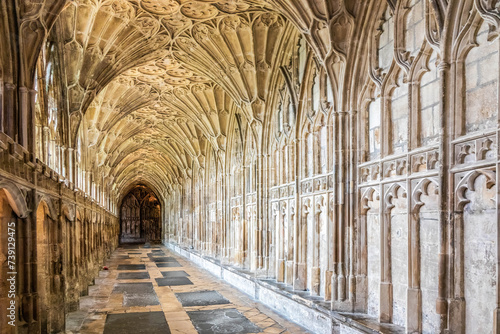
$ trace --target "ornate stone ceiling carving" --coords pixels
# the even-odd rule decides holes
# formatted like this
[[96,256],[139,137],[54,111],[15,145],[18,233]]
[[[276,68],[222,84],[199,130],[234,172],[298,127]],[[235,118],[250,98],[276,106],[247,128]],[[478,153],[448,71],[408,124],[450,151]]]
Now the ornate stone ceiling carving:
[[191,1],[187,0],[79,0],[68,5],[58,18],[53,36],[64,56],[65,73],[68,89],[70,118],[73,140],[85,133],[86,144],[89,148],[86,163],[88,169],[98,168],[108,180],[113,179],[120,188],[145,177],[162,180],[168,184],[188,175],[193,163],[203,165],[206,148],[210,146],[217,151],[225,151],[227,128],[232,114],[241,113],[250,122],[262,122],[270,79],[280,66],[289,62],[290,52],[299,33],[282,16],[269,10],[267,2],[256,0]]
[[[275,97],[280,67],[289,65],[292,52],[301,33],[331,81],[334,104],[337,110],[348,108],[345,101],[357,99],[345,78],[359,76],[345,74],[362,66],[354,66],[366,44],[363,27],[368,26],[370,7],[379,5],[372,1],[318,0],[55,0],[40,1],[15,0],[16,6],[3,6],[3,11],[16,11],[19,34],[15,37],[5,32],[6,46],[0,52],[4,63],[18,57],[9,45],[17,42],[20,47],[19,63],[25,68],[33,68],[39,56],[46,60],[49,52],[55,53],[61,66],[63,111],[69,115],[68,133],[64,145],[76,148],[78,139],[90,149],[81,166],[92,174],[98,167],[106,178],[122,179],[124,187],[145,167],[149,176],[171,182],[190,174],[193,164],[203,165],[207,146],[215,149],[219,159],[224,159],[229,125],[237,112],[260,140]],[[24,87],[33,87],[34,73],[23,71],[9,65],[1,69],[5,78]],[[126,173],[123,165],[128,161],[132,163]],[[0,31],[7,32],[8,22]]]

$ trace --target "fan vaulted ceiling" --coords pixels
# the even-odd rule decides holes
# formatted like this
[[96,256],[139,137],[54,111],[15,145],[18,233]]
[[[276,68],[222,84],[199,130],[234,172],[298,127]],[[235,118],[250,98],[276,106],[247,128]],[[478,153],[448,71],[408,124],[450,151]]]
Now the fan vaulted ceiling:
[[79,133],[86,138],[86,144],[91,148],[87,157],[120,187],[145,180],[156,183],[155,188],[161,189],[188,173],[193,163],[203,164],[205,148],[209,144],[217,151],[224,151],[230,115],[240,112],[250,121],[262,117],[260,107],[265,102],[272,71],[283,62],[281,55],[286,34],[292,30],[283,17],[266,9],[263,1],[114,0],[110,1],[79,0],[67,5],[56,22],[55,30],[62,44],[69,101],[71,132],[75,141]]
[[[292,52],[301,33],[306,35],[321,62],[342,54],[342,42],[334,46],[335,39],[329,37],[330,32],[338,35],[338,26],[349,26],[351,18],[343,1],[227,0],[77,0],[66,4],[51,29],[51,40],[56,44],[63,63],[63,82],[67,89],[70,145],[87,145],[85,164],[89,170],[96,171],[109,182],[113,181],[116,193],[133,184],[148,181],[152,187],[161,190],[190,174],[193,164],[204,165],[206,148],[212,147],[222,162],[226,149],[229,126],[234,114],[239,114],[254,128],[262,128],[268,102],[281,66],[289,65]],[[331,22],[333,17],[332,29],[328,29],[324,22]],[[319,30],[317,35],[309,35],[310,29]],[[350,33],[341,33],[345,40]]]

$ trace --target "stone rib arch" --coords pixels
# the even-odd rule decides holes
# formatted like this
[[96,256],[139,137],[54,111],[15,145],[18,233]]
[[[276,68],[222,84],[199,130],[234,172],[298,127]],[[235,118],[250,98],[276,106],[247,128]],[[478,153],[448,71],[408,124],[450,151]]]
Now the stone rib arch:
[[74,205],[63,203],[61,210],[62,213],[68,221],[73,222],[75,222],[76,216],[75,209]]
[[52,200],[49,196],[45,195],[41,195],[37,197],[36,206],[37,208],[41,205],[45,207],[47,214],[51,219],[56,220],[58,216],[58,212],[56,209]]
[[15,183],[5,180],[0,180],[0,189],[4,190],[10,205],[18,217],[23,218],[27,218],[30,212],[27,202],[25,198],[26,197],[20,189]]
[[466,197],[466,191],[475,191],[474,185],[476,178],[481,175],[485,176],[487,182],[486,184],[488,188],[490,188],[496,185],[496,176],[494,171],[488,170],[475,170],[470,172],[462,178],[456,187],[457,196],[455,204],[456,208],[459,212],[463,212],[464,207],[471,201]]

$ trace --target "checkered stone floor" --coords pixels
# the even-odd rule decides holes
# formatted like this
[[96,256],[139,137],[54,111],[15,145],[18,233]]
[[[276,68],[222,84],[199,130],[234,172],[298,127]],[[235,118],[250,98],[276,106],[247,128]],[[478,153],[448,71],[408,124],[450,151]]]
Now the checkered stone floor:
[[117,249],[105,264],[110,269],[100,271],[99,276],[95,278],[95,285],[89,287],[89,295],[81,298],[79,310],[68,314],[66,321],[66,333],[98,334],[129,333],[172,333],[181,334],[200,333],[204,334],[219,333],[307,333],[306,330],[288,321],[261,304],[254,301],[228,284],[216,278],[185,259],[171,252],[163,246],[125,246]]

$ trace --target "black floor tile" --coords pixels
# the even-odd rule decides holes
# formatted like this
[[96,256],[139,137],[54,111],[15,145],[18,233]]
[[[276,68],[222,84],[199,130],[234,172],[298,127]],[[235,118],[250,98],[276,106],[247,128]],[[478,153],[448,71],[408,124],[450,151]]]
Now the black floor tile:
[[120,264],[122,265],[118,265],[118,270],[145,270],[146,268],[144,264]]
[[157,296],[154,291],[153,286],[151,282],[139,283],[121,283],[115,284],[114,288],[112,293],[123,293],[123,306],[145,306],[158,305],[160,304]]
[[180,263],[176,262],[159,262],[155,264],[158,268],[175,267],[182,267],[182,265]]
[[127,272],[123,273],[119,273],[117,279],[149,279],[150,277],[148,272]]
[[123,244],[119,246],[122,248],[129,249],[139,249],[139,245],[137,244]]
[[110,314],[107,315],[104,331],[104,334],[118,334],[116,333],[125,334],[169,334],[170,330],[163,312],[142,312],[138,313],[132,313]]
[[175,258],[171,257],[150,257],[152,261],[157,262],[177,262],[177,260]]
[[227,334],[257,333],[262,331],[261,329],[250,321],[236,309],[232,308],[232,309],[209,310],[199,311],[193,311],[187,312],[194,326],[200,334],[214,334],[227,333]]
[[140,282],[138,283],[119,283],[115,284],[112,293],[116,293],[137,294],[141,294],[154,293],[154,291],[153,286],[151,282]]
[[161,272],[164,278],[181,277],[185,277],[190,276],[189,274],[184,271],[169,271],[165,272]]
[[175,294],[177,298],[181,303],[183,307],[198,306],[218,305],[223,304],[228,304],[231,302],[225,298],[219,293],[216,291],[193,291],[195,292],[177,293]]
[[160,257],[164,257],[167,255],[164,253],[148,253],[147,256],[148,257],[152,259],[153,258]]
[[172,286],[189,285],[193,285],[193,283],[186,277],[174,277],[170,278],[156,278],[156,283],[157,281],[158,286]]
[[151,306],[160,305],[160,303],[156,293],[152,293],[154,294],[124,294],[123,301],[123,306],[125,307],[140,306],[140,307]]

